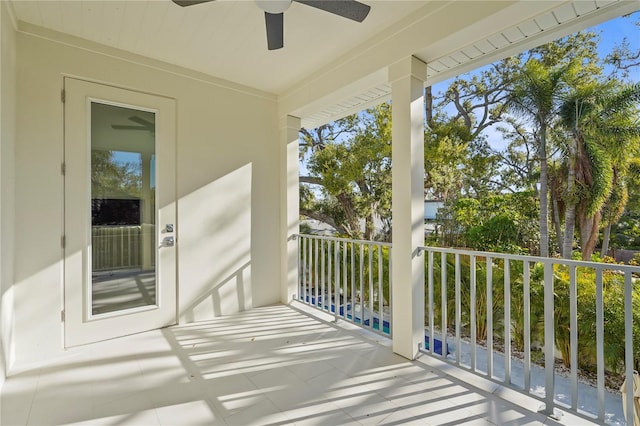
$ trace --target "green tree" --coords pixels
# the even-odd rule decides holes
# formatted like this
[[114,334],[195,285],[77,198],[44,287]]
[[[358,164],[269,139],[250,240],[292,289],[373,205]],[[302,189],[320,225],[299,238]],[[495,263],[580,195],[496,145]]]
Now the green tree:
[[142,186],[142,182],[141,163],[118,161],[114,156],[113,151],[92,150],[91,155],[91,189],[93,198],[110,197],[120,198],[125,197],[135,198],[141,196]]
[[444,93],[434,96],[430,86],[425,91],[426,128],[425,133],[425,189],[426,197],[445,201],[461,196],[481,196],[492,192],[502,184],[496,180],[499,159],[489,146],[484,132],[504,119],[511,86],[519,65],[519,59],[515,57],[499,61],[480,71],[460,76],[452,80]]
[[424,159],[425,167],[425,193],[428,198],[445,201],[458,196],[462,190],[465,170],[461,165],[465,163],[469,155],[469,142],[470,135],[467,129],[455,121],[439,124],[427,131],[425,137]]
[[[317,147],[310,157],[308,165],[310,176],[301,177],[301,182],[319,185],[324,196],[322,201],[311,204],[306,202],[301,205],[301,213],[306,216],[316,218],[333,225],[340,231],[353,238],[375,239],[375,224],[379,222],[390,224],[391,193],[391,105],[386,103],[370,109],[358,117],[351,117],[341,123],[351,134],[342,141],[333,140],[311,141],[311,146]],[[363,233],[361,227],[362,221],[365,225]],[[307,208],[313,205],[316,211]]]
[[[537,47],[528,51],[521,55],[526,61],[513,94],[511,106],[514,113],[527,121],[528,127],[524,126],[533,136],[537,153],[539,192],[538,192],[540,208],[539,223],[541,239],[540,244],[540,252],[542,256],[549,253],[549,211],[551,211],[558,245],[562,252],[561,214],[561,204],[557,197],[559,190],[549,185],[560,182],[550,178],[549,160],[554,158],[557,149],[556,142],[562,142],[563,137],[557,126],[557,109],[571,85],[578,81],[591,79],[602,74],[598,56],[598,36],[592,32],[579,32]],[[528,137],[527,132],[520,135]]]
[[502,184],[502,189],[508,190],[512,192],[525,191],[531,190],[537,194],[537,188],[536,184],[539,179],[539,174],[536,162],[536,150],[535,133],[528,129],[527,125],[514,117],[506,117],[503,124],[497,127],[503,139],[507,144],[506,148],[502,151],[495,153],[498,157],[501,168],[499,177]]
[[[638,119],[638,103],[640,103],[640,84],[619,86],[614,80],[603,83],[596,82],[577,88],[565,101],[560,109],[560,116],[565,127],[571,131],[573,148],[569,150],[567,192],[566,203],[568,212],[575,211],[575,216],[578,227],[583,260],[590,260],[597,242],[603,213],[608,214],[606,226],[619,218],[627,198],[624,180],[629,161],[629,154],[636,152],[634,148],[640,134],[640,123]],[[574,236],[569,214],[565,223],[565,242]]]
[[513,90],[511,106],[514,113],[530,120],[533,126],[537,148],[537,157],[540,169],[539,180],[539,204],[540,256],[549,257],[548,204],[548,169],[547,142],[548,130],[555,119],[558,106],[561,98],[566,89],[566,82],[572,78],[576,67],[573,63],[558,65],[551,67],[547,66],[544,61],[531,57],[524,65],[520,79]]

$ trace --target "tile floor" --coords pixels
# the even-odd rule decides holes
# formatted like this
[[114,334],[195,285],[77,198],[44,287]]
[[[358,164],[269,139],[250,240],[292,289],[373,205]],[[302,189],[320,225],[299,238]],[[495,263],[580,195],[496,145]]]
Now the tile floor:
[[[309,425],[378,424],[453,425],[558,424],[535,411],[541,403],[426,356],[413,362],[393,354],[388,340],[343,322],[334,324],[331,317],[299,305],[265,307],[210,321],[167,328],[70,350],[66,358],[35,370],[23,372],[8,379],[3,390],[0,425],[42,425],[73,424],[96,425]],[[586,424],[584,420],[565,414],[562,424]]]

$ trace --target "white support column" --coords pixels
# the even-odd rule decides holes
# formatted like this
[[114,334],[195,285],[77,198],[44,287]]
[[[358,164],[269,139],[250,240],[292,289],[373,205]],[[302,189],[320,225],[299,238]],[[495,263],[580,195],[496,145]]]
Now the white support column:
[[299,144],[298,140],[301,122],[298,117],[286,116],[282,121],[280,127],[281,132],[280,157],[280,194],[281,252],[280,256],[281,262],[281,302],[287,304],[297,295],[298,273],[298,264],[297,253],[298,241],[290,238],[299,232]]
[[392,235],[393,242],[392,253],[392,304],[393,352],[409,359],[415,359],[418,353],[419,344],[424,342],[424,257],[418,254],[417,248],[424,245],[424,120],[423,105],[424,87],[427,71],[426,64],[414,57],[410,57],[389,66],[389,80],[392,85],[392,116],[393,120],[392,137]]

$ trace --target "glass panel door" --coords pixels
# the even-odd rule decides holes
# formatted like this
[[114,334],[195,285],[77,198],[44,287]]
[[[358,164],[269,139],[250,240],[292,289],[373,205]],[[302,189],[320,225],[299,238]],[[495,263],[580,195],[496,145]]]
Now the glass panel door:
[[95,102],[91,102],[91,279],[91,311],[92,315],[156,305],[157,288],[156,284],[155,179],[155,113]]
[[177,319],[176,242],[179,230],[176,223],[176,151],[175,100],[169,98],[66,77],[64,81],[66,96],[64,109],[65,157],[64,198],[65,202],[64,307],[65,347],[76,346],[155,329],[175,324]]

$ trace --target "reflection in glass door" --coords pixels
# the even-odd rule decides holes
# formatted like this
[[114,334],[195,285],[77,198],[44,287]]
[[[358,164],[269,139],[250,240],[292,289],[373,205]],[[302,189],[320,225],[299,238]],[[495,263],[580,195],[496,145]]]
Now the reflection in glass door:
[[91,102],[91,294],[91,314],[96,315],[157,305],[156,267],[156,246],[155,133],[155,113],[95,102]]

